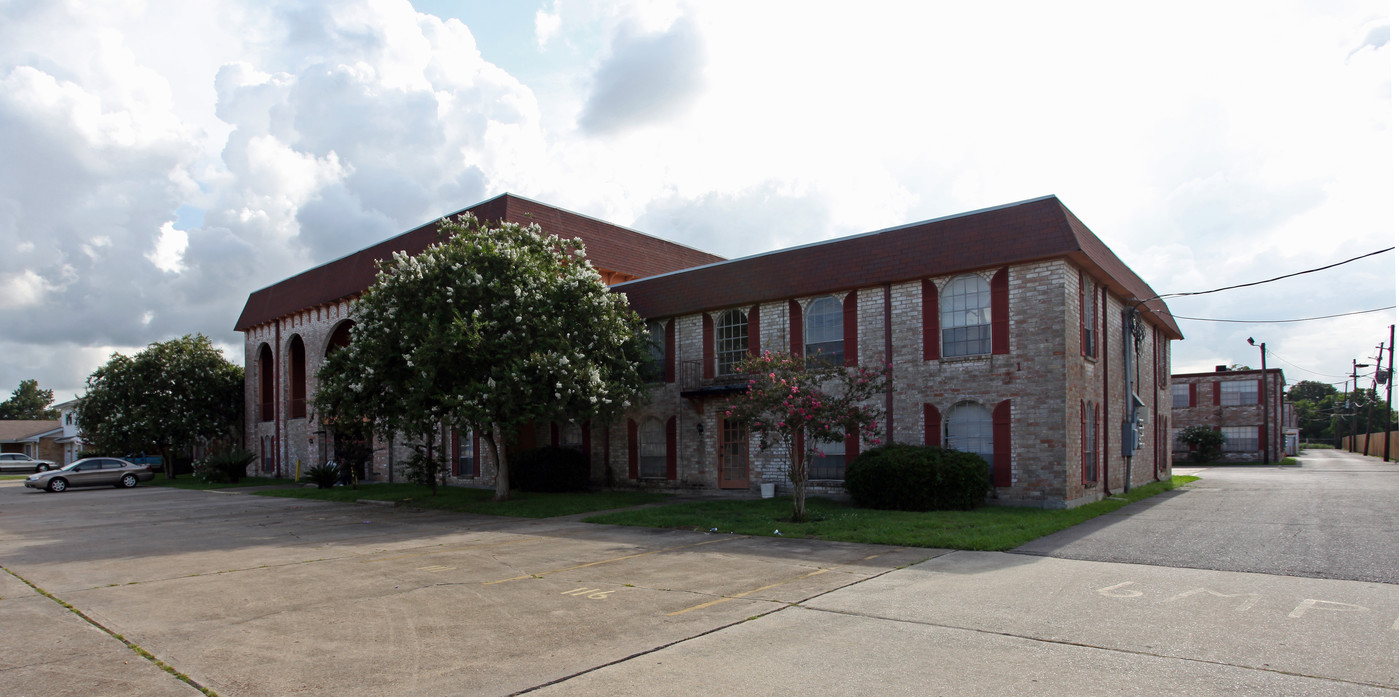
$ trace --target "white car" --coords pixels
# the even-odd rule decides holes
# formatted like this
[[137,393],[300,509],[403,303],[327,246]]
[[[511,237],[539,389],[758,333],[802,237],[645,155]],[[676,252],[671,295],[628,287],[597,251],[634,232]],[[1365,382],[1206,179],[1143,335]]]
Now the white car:
[[25,473],[42,472],[56,468],[55,462],[46,460],[36,460],[23,453],[0,453],[0,472],[21,472]]

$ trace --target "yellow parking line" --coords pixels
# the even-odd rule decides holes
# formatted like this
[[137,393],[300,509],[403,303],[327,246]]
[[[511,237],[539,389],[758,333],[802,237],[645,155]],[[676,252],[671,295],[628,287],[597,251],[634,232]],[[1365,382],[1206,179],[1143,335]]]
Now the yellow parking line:
[[[746,591],[721,597],[714,600],[666,614],[666,616],[678,616],[696,610],[707,608],[733,599],[737,599],[782,585],[829,572],[839,566],[829,569],[821,569],[782,581]],[[867,561],[890,552],[884,552],[868,556],[858,561]]]
[[482,585],[491,585],[537,577],[604,564],[631,559],[666,552],[695,547],[724,541],[730,539],[738,539],[734,537],[726,537],[724,538],[667,548],[602,560],[548,571],[522,575],[514,577],[492,581],[483,582]]

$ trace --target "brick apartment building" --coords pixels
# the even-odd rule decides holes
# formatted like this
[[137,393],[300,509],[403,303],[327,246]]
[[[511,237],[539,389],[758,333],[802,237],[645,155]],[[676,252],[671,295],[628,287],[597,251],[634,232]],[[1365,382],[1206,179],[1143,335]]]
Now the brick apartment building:
[[[1212,427],[1224,436],[1222,460],[1229,462],[1275,462],[1285,454],[1286,432],[1291,429],[1295,440],[1295,416],[1284,402],[1285,380],[1281,369],[1267,369],[1266,398],[1264,378],[1260,370],[1229,370],[1222,365],[1213,372],[1172,375],[1172,438],[1174,457],[1182,462],[1188,460],[1190,449],[1178,440],[1183,428],[1200,425]],[[1268,447],[1265,459],[1264,444]]]
[[[997,498],[1004,503],[1050,507],[1076,506],[1170,474],[1170,341],[1183,337],[1163,301],[1053,196],[732,260],[721,258],[508,194],[468,209],[483,219],[539,223],[546,233],[583,238],[595,267],[649,324],[659,366],[648,403],[614,424],[540,424],[522,430],[524,445],[552,443],[579,448],[589,455],[597,483],[661,489],[755,489],[765,481],[784,486],[782,455],[762,452],[738,425],[724,422],[717,407],[744,382],[731,367],[745,352],[768,350],[836,356],[848,365],[892,365],[893,385],[883,399],[885,432],[897,442],[938,444],[979,453],[989,461]],[[428,225],[253,293],[236,328],[244,332],[247,367],[247,440],[264,471],[291,472],[294,462],[325,461],[328,435],[307,419],[307,397],[314,393],[316,369],[327,352],[347,341],[353,300],[373,280],[374,262],[400,250],[416,253],[433,240],[435,225]],[[495,466],[471,433],[455,433],[451,484],[492,486]],[[854,441],[831,447],[812,471],[814,492],[841,490],[845,464],[858,454]],[[373,464],[381,479],[395,472],[403,449],[379,444]]]

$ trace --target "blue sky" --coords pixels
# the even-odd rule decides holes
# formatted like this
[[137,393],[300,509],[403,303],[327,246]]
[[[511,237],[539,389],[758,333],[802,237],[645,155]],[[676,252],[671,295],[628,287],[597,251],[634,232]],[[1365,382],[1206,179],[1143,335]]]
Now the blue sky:
[[[1183,2],[1164,6],[1122,2],[871,3],[650,0],[548,0],[541,3],[407,0],[43,3],[0,1],[0,397],[29,377],[69,399],[107,355],[193,331],[207,333],[241,363],[241,340],[231,328],[249,292],[506,190],[727,256],[736,257],[1055,193],[1159,293],[1205,290],[1311,268],[1393,245],[1395,208],[1389,5],[1381,2]],[[1289,378],[1340,382],[1352,358],[1371,356],[1396,316],[1390,311],[1307,323],[1254,325],[1186,321],[1173,366],[1180,373],[1258,360],[1246,337],[1264,339]],[[1395,256],[1390,253],[1337,269],[1243,290],[1171,301],[1178,316],[1230,319],[1286,319],[1352,312],[1395,304]]]

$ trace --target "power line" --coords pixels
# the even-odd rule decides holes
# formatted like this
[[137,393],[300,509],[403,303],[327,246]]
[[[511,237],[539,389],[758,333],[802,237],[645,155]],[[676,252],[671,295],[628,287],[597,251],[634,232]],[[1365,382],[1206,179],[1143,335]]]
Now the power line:
[[1191,291],[1191,293],[1169,293],[1152,298],[1146,300],[1158,300],[1158,298],[1177,298],[1183,295],[1207,295],[1237,288],[1246,288],[1250,286],[1261,286],[1266,283],[1270,283],[1309,273],[1323,272],[1327,269],[1334,269],[1338,266],[1346,265],[1351,262],[1357,262],[1370,256],[1381,255],[1386,252],[1394,252],[1392,247],[1387,249],[1381,249],[1377,252],[1371,252],[1366,255],[1361,255],[1353,259],[1347,259],[1342,262],[1337,262],[1332,265],[1319,266],[1314,269],[1308,269],[1302,272],[1284,274],[1274,279],[1267,279],[1250,283],[1241,283],[1236,286],[1228,286],[1205,291]]
[[1177,315],[1172,315],[1175,319],[1186,320],[1231,323],[1264,324],[1273,324],[1303,322],[1349,316],[1384,311],[1395,309],[1396,305],[1386,307],[1360,311],[1305,318],[1274,320],[1247,320],[1189,317]]

